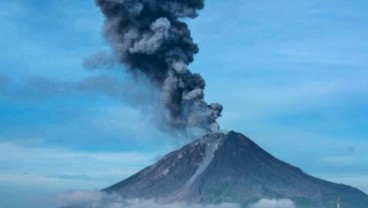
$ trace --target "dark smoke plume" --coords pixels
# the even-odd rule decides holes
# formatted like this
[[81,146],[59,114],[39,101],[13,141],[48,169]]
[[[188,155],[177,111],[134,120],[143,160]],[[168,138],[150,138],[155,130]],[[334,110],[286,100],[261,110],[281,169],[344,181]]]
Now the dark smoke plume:
[[204,98],[205,81],[200,75],[189,71],[187,67],[193,61],[193,57],[199,50],[197,45],[193,42],[190,31],[186,23],[180,20],[183,18],[195,18],[198,10],[204,8],[204,0],[96,0],[96,2],[105,16],[104,35],[108,40],[116,53],[121,63],[127,65],[132,72],[138,72],[142,73],[148,77],[154,85],[160,89],[160,99],[167,113],[164,117],[165,122],[172,128],[179,130],[187,130],[192,128],[205,130],[207,132],[215,132],[219,130],[219,126],[216,120],[220,115],[222,110],[222,105],[217,103],[207,104]]

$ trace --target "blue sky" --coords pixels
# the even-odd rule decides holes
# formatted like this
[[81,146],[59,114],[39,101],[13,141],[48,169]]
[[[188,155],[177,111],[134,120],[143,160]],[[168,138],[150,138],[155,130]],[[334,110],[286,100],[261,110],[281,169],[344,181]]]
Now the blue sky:
[[[225,1],[214,0],[206,2],[206,7],[195,20],[188,20],[194,39],[201,49],[190,69],[202,74],[207,83],[206,97],[209,102],[221,102],[225,108],[220,123],[224,130],[235,130],[248,136],[269,152],[315,176],[352,185],[368,192],[368,96],[368,50],[367,1],[324,0],[276,1],[237,0]],[[22,207],[30,201],[41,201],[47,195],[73,189],[99,189],[121,180],[156,160],[167,152],[180,146],[187,141],[174,139],[152,126],[148,108],[142,112],[124,94],[135,90],[127,75],[114,68],[108,72],[86,70],[83,66],[84,60],[96,52],[108,49],[100,33],[103,18],[93,1],[38,1],[13,0],[0,2],[0,132],[0,202],[7,207]],[[116,90],[117,96],[100,93],[104,90],[72,90],[69,85],[92,76],[118,76],[126,88]]]

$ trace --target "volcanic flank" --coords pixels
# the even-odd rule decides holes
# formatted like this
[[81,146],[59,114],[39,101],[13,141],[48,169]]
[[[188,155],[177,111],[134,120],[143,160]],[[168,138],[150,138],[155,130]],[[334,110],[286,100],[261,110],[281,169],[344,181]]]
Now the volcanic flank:
[[232,131],[226,134],[218,133],[205,136],[181,148],[168,154],[155,164],[146,168],[127,179],[105,189],[105,192],[117,194],[124,198],[135,198],[154,199],[164,203],[181,202],[197,204],[216,204],[226,202],[236,203],[245,208],[263,198],[274,199],[287,198],[293,200],[298,208],[319,208],[336,207],[336,198],[341,197],[342,207],[357,208],[368,207],[368,196],[358,189],[345,185],[325,181],[306,174],[302,170],[277,159],[265,151],[252,141],[241,134]]

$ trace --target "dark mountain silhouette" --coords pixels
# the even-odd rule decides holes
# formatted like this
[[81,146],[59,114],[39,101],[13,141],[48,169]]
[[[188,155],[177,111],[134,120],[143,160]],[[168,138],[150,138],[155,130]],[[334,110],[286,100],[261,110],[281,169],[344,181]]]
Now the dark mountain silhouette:
[[263,198],[272,199],[287,198],[293,200],[298,208],[321,208],[336,207],[336,198],[341,198],[341,207],[356,208],[363,208],[368,207],[368,196],[358,189],[345,185],[330,182],[313,177],[305,173],[300,169],[277,159],[268,153],[248,138],[238,133],[232,131],[226,134],[212,134],[199,139],[181,148],[168,154],[155,164],[146,168],[125,180],[107,188],[103,191],[116,193],[125,198],[153,198],[166,202],[178,201],[192,203],[215,204],[225,202],[239,203],[243,208]]

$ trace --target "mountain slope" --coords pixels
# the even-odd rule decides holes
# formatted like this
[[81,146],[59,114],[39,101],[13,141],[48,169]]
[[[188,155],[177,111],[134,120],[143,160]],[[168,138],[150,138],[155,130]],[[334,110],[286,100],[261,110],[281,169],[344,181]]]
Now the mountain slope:
[[301,169],[292,166],[275,158],[246,137],[238,133],[232,131],[227,134],[214,134],[206,136],[189,144],[178,150],[170,153],[155,164],[144,169],[131,177],[104,190],[104,191],[117,193],[125,198],[154,198],[165,202],[180,201],[191,203],[216,203],[229,202],[238,203],[244,207],[263,198],[288,198],[294,201],[298,208],[308,207],[319,208],[335,207],[337,197],[341,197],[342,207],[357,208],[368,207],[368,196],[357,189],[349,186],[328,182],[305,174]]

